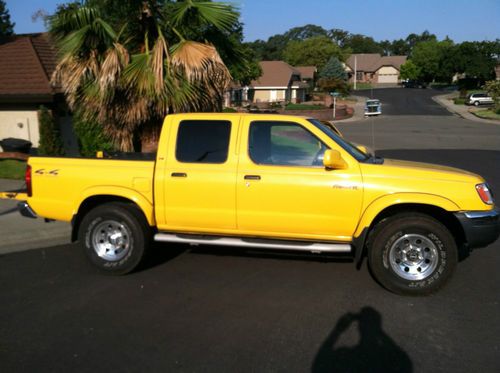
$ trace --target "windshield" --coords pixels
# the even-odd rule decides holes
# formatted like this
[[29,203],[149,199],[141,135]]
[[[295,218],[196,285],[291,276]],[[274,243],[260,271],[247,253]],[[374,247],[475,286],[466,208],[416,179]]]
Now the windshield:
[[358,161],[365,161],[371,157],[361,151],[356,147],[352,144],[341,137],[336,133],[328,126],[324,124],[320,121],[315,119],[309,119],[307,120],[319,129],[333,140]]

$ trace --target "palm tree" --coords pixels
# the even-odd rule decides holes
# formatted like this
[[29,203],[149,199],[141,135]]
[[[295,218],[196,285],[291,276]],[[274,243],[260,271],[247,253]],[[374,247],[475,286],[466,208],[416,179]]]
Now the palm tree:
[[228,4],[192,0],[169,2],[154,0],[129,0],[118,2],[131,10],[126,23],[118,31],[104,18],[101,10],[90,1],[83,4],[73,3],[60,9],[50,20],[50,31],[56,42],[59,52],[59,60],[52,78],[53,84],[61,86],[66,95],[68,104],[72,110],[77,110],[86,120],[99,122],[121,151],[132,151],[134,133],[156,134],[164,116],[171,112],[211,110],[219,105],[221,93],[231,80],[231,75],[214,46],[208,42],[198,42],[187,39],[180,31],[194,21],[201,24],[208,24],[220,30],[227,30],[238,20],[238,13]]

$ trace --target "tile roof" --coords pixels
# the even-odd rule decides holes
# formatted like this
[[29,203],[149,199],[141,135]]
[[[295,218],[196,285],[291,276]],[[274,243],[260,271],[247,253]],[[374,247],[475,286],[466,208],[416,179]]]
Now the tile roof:
[[12,38],[0,45],[0,97],[17,96],[53,96],[56,92],[50,84],[50,77],[55,68],[56,62],[56,53],[46,33],[41,34],[19,35]]
[[406,62],[407,56],[382,56],[377,53],[375,54],[352,54],[345,63],[354,71],[355,57],[356,59],[356,67],[357,71],[368,72],[373,72],[377,71],[380,67],[385,66],[393,66],[399,70],[401,65]]
[[300,72],[295,68],[283,61],[261,61],[260,65],[262,69],[262,76],[256,80],[252,81],[250,85],[252,87],[287,87],[293,75],[300,75]]

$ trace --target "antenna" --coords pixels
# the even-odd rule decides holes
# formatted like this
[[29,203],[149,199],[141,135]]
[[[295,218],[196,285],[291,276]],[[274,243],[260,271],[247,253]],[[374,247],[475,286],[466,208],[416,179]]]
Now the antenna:
[[[373,116],[370,116],[371,124],[371,125],[372,145],[373,156],[375,157],[376,153],[375,146],[375,137],[374,124],[374,120]],[[371,91],[371,99],[373,99],[373,86],[370,87]]]

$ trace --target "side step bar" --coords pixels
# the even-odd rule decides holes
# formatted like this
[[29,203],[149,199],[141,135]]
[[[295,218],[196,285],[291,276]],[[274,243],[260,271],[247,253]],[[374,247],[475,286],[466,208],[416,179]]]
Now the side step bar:
[[307,242],[284,240],[260,239],[210,236],[179,234],[158,233],[154,237],[155,241],[165,242],[182,243],[193,245],[207,245],[230,246],[253,248],[264,248],[278,250],[287,250],[306,251],[314,253],[349,253],[353,250],[350,244],[340,243],[323,243]]

